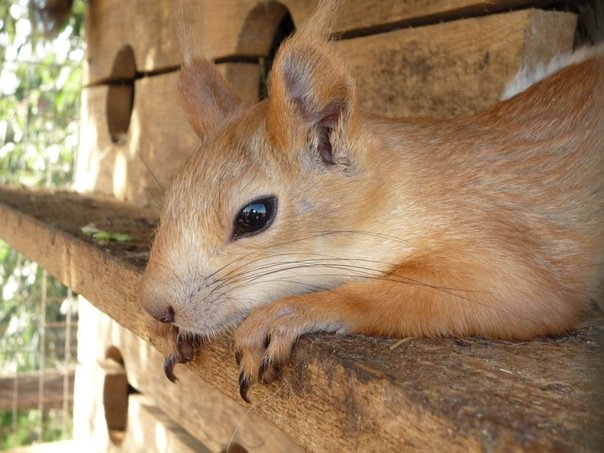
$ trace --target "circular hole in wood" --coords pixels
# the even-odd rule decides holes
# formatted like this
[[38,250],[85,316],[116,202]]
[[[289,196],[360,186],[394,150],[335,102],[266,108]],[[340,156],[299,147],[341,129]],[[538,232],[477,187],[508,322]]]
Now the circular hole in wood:
[[222,450],[221,449],[221,453],[247,453],[248,451],[246,448],[239,444],[235,442],[232,442],[226,447]]
[[103,405],[105,418],[110,441],[114,444],[118,445],[122,443],[126,434],[128,414],[128,397],[131,392],[131,388],[128,382],[123,358],[118,348],[112,346],[107,349],[105,359],[99,362],[104,374],[103,393]]
[[131,116],[134,103],[136,69],[136,65],[132,46],[126,45],[119,50],[115,58],[112,69],[110,83],[107,95],[107,102],[106,109],[108,130],[113,143],[117,143],[123,140],[126,136],[129,129]]
[[283,40],[295,30],[294,22],[288,9],[284,4],[278,1],[264,1],[249,11],[240,32],[236,52],[242,55],[262,55],[258,59],[260,74],[260,82],[257,93],[257,98],[262,99],[267,96],[267,83],[268,77],[276,51]]
[[287,9],[280,4],[276,3],[274,7],[279,8],[283,8],[282,12],[282,16],[273,34],[269,52],[266,58],[260,58],[259,62],[261,74],[259,92],[259,98],[262,99],[268,96],[268,81],[274,58],[278,49],[283,41],[295,31],[295,26],[291,15]]

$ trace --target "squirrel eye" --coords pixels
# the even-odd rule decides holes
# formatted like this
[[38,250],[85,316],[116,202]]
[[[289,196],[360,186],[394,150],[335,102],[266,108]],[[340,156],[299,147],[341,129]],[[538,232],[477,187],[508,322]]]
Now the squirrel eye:
[[241,209],[235,218],[232,239],[237,239],[241,237],[253,235],[258,233],[270,226],[275,215],[277,206],[277,199],[273,196],[261,198],[251,201]]

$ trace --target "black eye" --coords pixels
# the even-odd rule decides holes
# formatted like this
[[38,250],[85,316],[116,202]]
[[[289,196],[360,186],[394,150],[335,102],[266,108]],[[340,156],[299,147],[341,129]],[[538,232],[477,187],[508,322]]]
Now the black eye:
[[271,223],[276,213],[277,205],[277,200],[275,196],[270,196],[252,201],[243,207],[239,212],[235,218],[232,239],[236,239],[244,236],[248,236],[256,234],[267,228]]

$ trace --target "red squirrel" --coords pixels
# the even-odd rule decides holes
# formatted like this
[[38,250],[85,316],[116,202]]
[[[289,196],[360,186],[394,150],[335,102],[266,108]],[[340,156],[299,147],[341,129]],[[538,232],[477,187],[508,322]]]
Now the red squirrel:
[[604,224],[604,48],[592,50],[517,95],[476,115],[447,119],[414,118],[392,119],[363,111],[358,102],[354,80],[322,31],[323,21],[320,15],[283,43],[277,54],[270,77],[268,98],[246,107],[210,62],[202,57],[189,60],[180,71],[178,87],[181,104],[202,144],[178,174],[168,191],[141,289],[141,304],[155,319],[179,328],[179,349],[166,360],[166,373],[171,379],[174,363],[191,359],[190,337],[209,338],[234,329],[235,350],[240,366],[240,391],[245,400],[250,384],[271,381],[301,335],[316,332],[353,333],[393,337],[482,336],[507,339],[522,339],[563,334],[573,328],[591,299],[599,297],[598,284],[603,281]]

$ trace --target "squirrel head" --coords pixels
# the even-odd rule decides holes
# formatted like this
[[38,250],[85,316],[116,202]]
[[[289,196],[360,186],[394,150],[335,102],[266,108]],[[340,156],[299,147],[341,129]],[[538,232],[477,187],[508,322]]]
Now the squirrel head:
[[363,255],[375,238],[350,234],[351,230],[366,231],[364,224],[373,220],[379,205],[379,178],[373,176],[367,153],[375,140],[364,129],[359,115],[354,81],[332,48],[332,43],[315,31],[322,21],[309,21],[313,24],[284,42],[276,56],[270,77],[268,98],[251,106],[244,106],[210,61],[198,58],[186,63],[180,71],[178,85],[179,98],[191,126],[201,139],[200,146],[176,176],[164,199],[164,207],[142,286],[141,302],[155,319],[167,319],[185,331],[210,336],[238,323],[254,308],[285,296],[337,286],[350,276],[350,264]]

